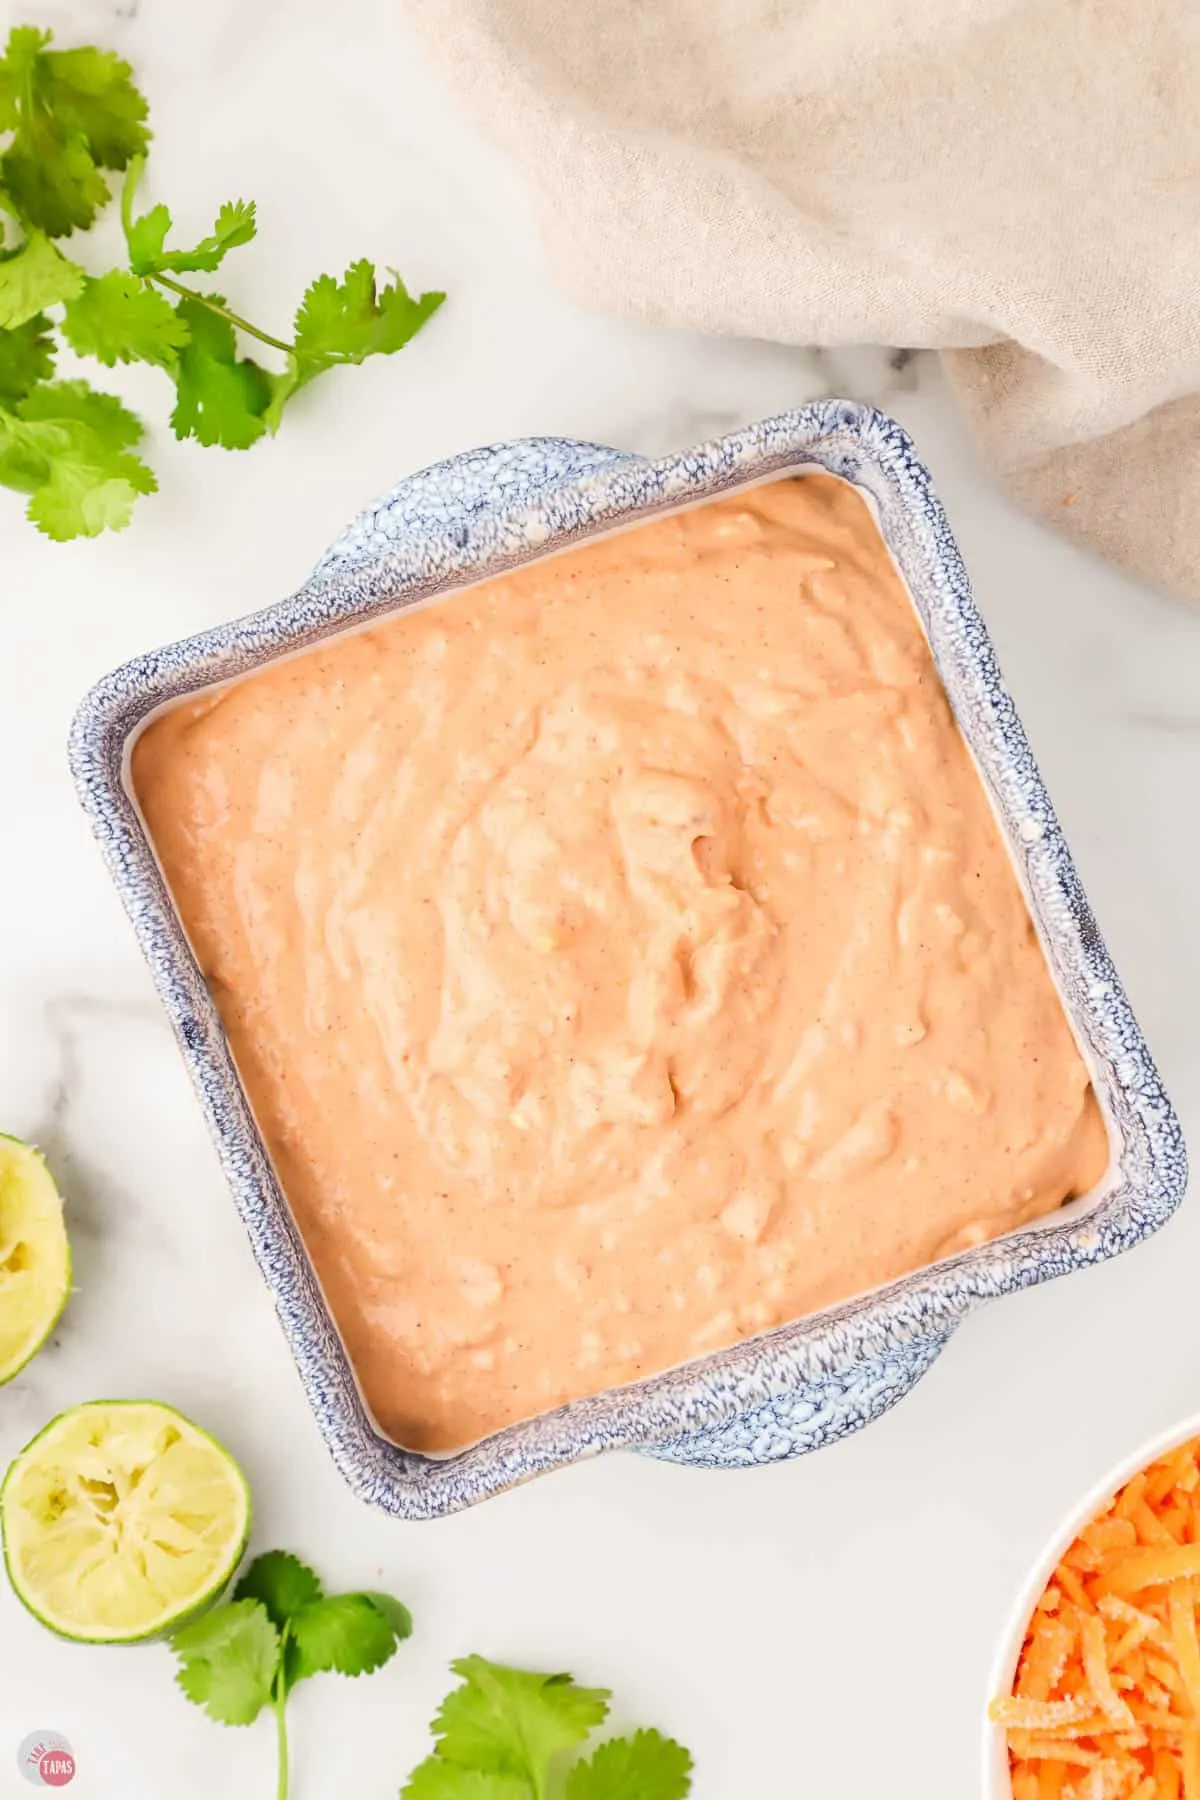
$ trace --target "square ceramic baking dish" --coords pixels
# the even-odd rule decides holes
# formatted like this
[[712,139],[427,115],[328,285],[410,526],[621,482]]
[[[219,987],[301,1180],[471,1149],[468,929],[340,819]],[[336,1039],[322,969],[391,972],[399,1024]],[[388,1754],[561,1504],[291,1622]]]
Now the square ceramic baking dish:
[[[534,439],[468,452],[409,478],[345,530],[298,593],[258,613],[132,661],[102,680],[83,701],[71,730],[70,761],[76,784],[181,1046],[235,1199],[319,1424],[339,1468],[360,1496],[400,1517],[442,1516],[553,1467],[611,1448],[630,1448],[676,1462],[715,1467],[758,1464],[812,1450],[876,1418],[924,1374],[966,1312],[982,1301],[1125,1251],[1167,1219],[1184,1192],[1187,1162],[1179,1128],[1096,926],[977,609],[954,541],[928,475],[902,428],[873,409],[829,400],[790,412],[660,461],[564,440]],[[434,1457],[401,1450],[374,1430],[242,1090],[217,1015],[162,880],[127,783],[131,740],[163,703],[255,669],[335,634],[588,538],[785,472],[819,467],[847,480],[867,495],[927,632],[954,710],[998,813],[1068,1014],[1091,1067],[1115,1151],[1103,1188],[1036,1226],[949,1259],[871,1293],[627,1387],[606,1391],[510,1427],[459,1453]]]

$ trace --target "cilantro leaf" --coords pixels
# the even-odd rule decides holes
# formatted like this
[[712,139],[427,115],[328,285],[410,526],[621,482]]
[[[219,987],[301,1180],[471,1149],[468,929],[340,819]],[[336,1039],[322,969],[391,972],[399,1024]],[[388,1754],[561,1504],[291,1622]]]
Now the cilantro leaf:
[[169,206],[160,202],[135,219],[131,213],[123,221],[129,264],[134,273],[143,276],[149,275],[162,267],[163,246],[172,222]]
[[308,289],[296,315],[294,343],[286,374],[278,379],[267,422],[271,430],[277,429],[285,403],[299,390],[328,370],[340,364],[361,364],[369,355],[394,353],[408,343],[446,299],[442,292],[430,292],[413,299],[397,274],[390,285],[377,292],[376,270],[365,258],[351,265],[341,283],[329,275],[320,276]]
[[180,1664],[176,1679],[185,1694],[219,1722],[237,1725],[251,1723],[270,1702],[280,1656],[280,1637],[261,1602],[248,1598],[220,1605],[174,1633],[170,1640]]
[[59,436],[47,480],[32,493],[27,506],[27,516],[44,534],[57,541],[96,536],[105,530],[121,530],[129,523],[137,496],[155,490],[155,477],[139,459],[96,457],[94,439],[83,427],[57,426],[45,428]]
[[52,34],[21,26],[11,33],[0,69],[0,118],[15,135],[0,162],[0,180],[26,223],[56,237],[78,228],[87,228],[111,195],[100,169],[120,169],[149,143],[146,102],[133,84],[131,68],[114,54],[91,47],[61,52],[47,50]]
[[629,1737],[613,1739],[600,1746],[588,1760],[573,1767],[567,1777],[564,1800],[685,1800],[691,1789],[692,1756],[681,1745],[653,1730],[641,1730]]
[[27,516],[46,534],[60,541],[123,527],[129,520],[137,496],[155,491],[154,474],[129,450],[142,434],[139,422],[112,397],[94,392],[81,382],[61,382],[38,385],[10,411],[0,410],[0,483],[28,495]]
[[39,430],[21,420],[18,413],[0,410],[0,484],[31,496],[50,481],[53,461],[66,447],[65,435]]
[[22,92],[31,79],[39,57],[52,39],[52,32],[33,26],[18,26],[11,29],[0,65],[0,129],[15,129],[19,119]]
[[413,1771],[401,1792],[400,1800],[534,1800],[533,1792],[528,1781],[522,1777],[464,1768],[435,1755],[428,1758]]
[[364,1594],[347,1594],[320,1599],[303,1608],[290,1620],[286,1664],[287,1681],[289,1688],[297,1681],[320,1672],[332,1670],[351,1677],[376,1670],[388,1661],[398,1645],[395,1630],[371,1599]]
[[88,46],[62,51],[49,51],[39,58],[39,97],[67,134],[76,134],[85,139],[96,163],[104,169],[123,170],[132,157],[147,150],[150,134],[145,123],[149,105],[134,84],[132,67],[112,52]]
[[107,448],[117,450],[129,448],[141,439],[144,430],[137,417],[126,409],[116,397],[93,389],[81,379],[42,383],[23,400],[18,410],[20,417],[26,421],[49,420],[70,420],[86,425],[94,431]]
[[448,1694],[432,1724],[438,1742],[436,1755],[451,1763],[489,1773],[519,1776],[531,1783],[535,1794],[543,1793],[547,1769],[555,1755],[577,1745],[608,1715],[608,1690],[582,1688],[567,1674],[547,1675],[507,1668],[475,1655],[451,1664],[463,1684]]
[[14,61],[14,42],[19,40],[19,35],[31,33],[39,45],[43,40],[43,33],[28,27],[14,29],[10,35],[4,57],[0,59],[0,133],[7,133],[15,129],[19,121],[20,109],[21,80],[19,66],[19,55]]
[[165,204],[159,203],[139,218],[130,220],[125,231],[131,268],[140,275],[151,275],[160,272],[213,272],[229,251],[252,240],[257,230],[254,203],[239,200],[223,204],[219,211],[212,232],[189,250],[165,250],[165,241],[172,224],[171,212]]
[[85,271],[62,255],[46,236],[34,230],[19,248],[0,259],[0,331],[18,327],[48,307],[74,298],[83,290]]
[[367,1591],[363,1595],[382,1615],[391,1628],[397,1640],[402,1641],[411,1636],[413,1627],[412,1617],[407,1607],[391,1596],[381,1592]]
[[0,177],[25,222],[55,237],[67,235],[76,228],[88,228],[111,195],[82,138],[59,140],[51,123],[36,116],[22,123],[13,142],[0,161]]
[[67,303],[62,328],[64,337],[76,354],[92,356],[110,368],[117,362],[145,361],[172,370],[188,340],[188,327],[162,295],[145,285],[136,275],[116,269],[100,277],[87,279],[80,295]]
[[[174,372],[178,397],[170,422],[177,438],[194,437],[202,444],[235,449],[248,448],[266,430],[264,418],[272,393],[272,378],[255,361],[237,358],[233,325],[194,299],[183,299],[175,311],[190,335]],[[222,306],[218,296],[208,296]]]
[[[136,219],[130,215],[123,222],[130,267],[134,273],[144,277],[163,267],[163,246],[172,222],[170,210],[165,203],[158,203]],[[136,163],[131,168],[126,184],[128,188]]]
[[602,1744],[589,1759],[571,1766],[564,1782],[556,1770],[562,1755],[579,1745],[608,1714],[608,1690],[580,1688],[569,1675],[544,1675],[507,1668],[473,1655],[451,1665],[463,1684],[449,1693],[432,1725],[437,1748],[412,1772],[400,1800],[544,1800],[551,1788],[565,1800],[685,1800],[691,1789],[692,1759],[684,1747],[650,1729]]
[[292,1554],[281,1551],[272,1551],[260,1555],[253,1560],[239,1579],[234,1589],[234,1601],[249,1598],[259,1601],[276,1627],[282,1628],[287,1621],[304,1608],[322,1597],[322,1586],[314,1572]]
[[295,354],[302,364],[361,363],[369,354],[390,354],[405,345],[446,296],[432,292],[413,300],[398,276],[379,293],[376,289],[376,271],[365,258],[351,265],[340,285],[332,276],[323,275],[311,284],[298,311],[295,323]]
[[54,360],[49,321],[40,314],[26,320],[20,327],[0,332],[0,406],[10,406],[23,398],[40,382],[46,381],[53,372]]

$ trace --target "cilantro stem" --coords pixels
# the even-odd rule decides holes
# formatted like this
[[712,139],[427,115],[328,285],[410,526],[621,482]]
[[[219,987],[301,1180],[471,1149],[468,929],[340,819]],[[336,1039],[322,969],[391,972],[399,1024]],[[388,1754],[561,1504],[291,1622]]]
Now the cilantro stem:
[[293,346],[259,329],[210,296],[197,292],[164,273],[156,272],[141,278],[160,285],[222,317],[238,330],[285,354],[292,354]]
[[276,1722],[278,1775],[277,1780],[277,1800],[288,1800],[289,1762],[286,1717],[287,1696],[281,1672],[276,1679],[273,1697],[273,1708]]
[[[259,329],[212,297],[198,292],[160,271],[154,271],[141,275],[143,281],[156,283],[222,317],[238,330],[285,354],[291,354],[293,346]],[[145,157],[139,155],[131,158],[121,192],[120,211],[123,230],[128,242],[133,222],[132,211],[136,191],[145,163]]]
[[132,210],[135,193],[145,166],[145,155],[135,154],[129,161],[120,196],[120,216],[124,234],[128,243],[132,227]]

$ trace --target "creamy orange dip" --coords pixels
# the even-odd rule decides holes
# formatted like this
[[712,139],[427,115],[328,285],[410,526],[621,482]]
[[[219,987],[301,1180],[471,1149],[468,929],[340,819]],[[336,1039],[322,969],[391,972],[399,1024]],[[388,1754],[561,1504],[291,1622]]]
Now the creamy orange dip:
[[831,477],[779,481],[561,554],[318,648],[159,716],[135,745],[132,777],[155,847],[220,1012],[253,1108],[372,1410],[387,1433],[417,1449],[454,1448],[554,1404],[660,1370],[864,1290],[1046,1213],[1098,1182],[1109,1154],[1099,1112],[999,833],[902,584],[862,498]]

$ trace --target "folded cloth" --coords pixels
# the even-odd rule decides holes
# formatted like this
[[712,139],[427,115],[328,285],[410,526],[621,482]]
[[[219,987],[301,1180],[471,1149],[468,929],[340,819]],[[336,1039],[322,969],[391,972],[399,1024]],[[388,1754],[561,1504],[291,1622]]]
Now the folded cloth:
[[556,274],[581,303],[680,326],[806,344],[872,343],[942,349],[949,380],[989,460],[1012,493],[1032,512],[1160,586],[1200,600],[1200,0],[630,0],[407,0],[412,17],[485,126],[526,168]]

